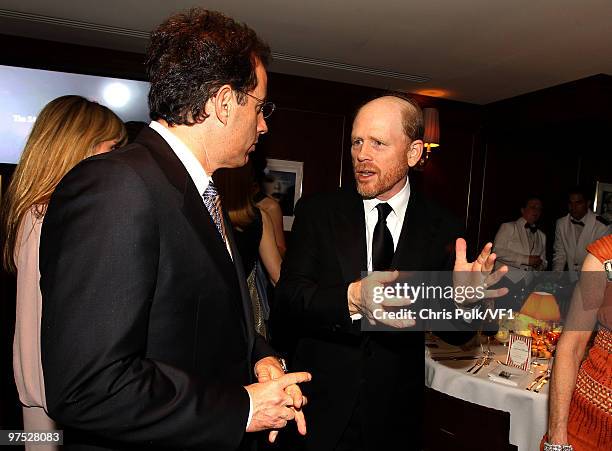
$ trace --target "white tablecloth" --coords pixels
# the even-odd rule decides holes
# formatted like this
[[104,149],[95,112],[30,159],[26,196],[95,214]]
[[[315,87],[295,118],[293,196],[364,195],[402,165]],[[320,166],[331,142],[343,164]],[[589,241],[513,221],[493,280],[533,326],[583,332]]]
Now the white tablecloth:
[[[509,386],[493,382],[488,377],[488,373],[499,369],[504,365],[494,362],[489,367],[485,367],[476,375],[469,374],[465,371],[474,364],[476,360],[434,361],[427,352],[425,370],[425,382],[428,387],[466,401],[499,410],[510,412],[510,432],[509,439],[510,443],[517,446],[519,451],[535,451],[539,450],[540,441],[547,428],[548,383],[538,394],[527,390],[526,386],[546,368],[545,366],[535,367],[532,373],[526,373],[517,387]],[[506,348],[502,346],[495,346],[491,348],[496,354],[494,358],[505,362]],[[447,349],[439,349],[433,352],[435,356]],[[453,351],[449,351],[451,356]]]

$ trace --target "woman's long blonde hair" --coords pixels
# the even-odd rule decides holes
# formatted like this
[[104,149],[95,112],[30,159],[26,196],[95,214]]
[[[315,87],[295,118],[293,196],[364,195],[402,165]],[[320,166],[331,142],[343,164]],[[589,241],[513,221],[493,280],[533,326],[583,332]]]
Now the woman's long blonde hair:
[[43,108],[34,124],[17,167],[13,175],[2,204],[1,227],[4,240],[3,253],[3,265],[10,272],[16,272],[14,255],[19,227],[26,213],[34,207],[36,217],[41,218],[45,213],[46,207],[54,190],[66,173],[82,160],[94,154],[96,147],[104,141],[117,140],[119,145],[123,144],[126,138],[125,127],[119,118],[108,108],[79,96],[69,95],[60,97],[50,102]]

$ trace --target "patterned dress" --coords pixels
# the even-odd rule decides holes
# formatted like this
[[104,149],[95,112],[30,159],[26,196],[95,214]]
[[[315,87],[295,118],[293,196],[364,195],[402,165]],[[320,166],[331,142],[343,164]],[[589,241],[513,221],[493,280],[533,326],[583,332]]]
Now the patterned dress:
[[[577,377],[575,389],[571,400],[568,423],[568,442],[573,445],[575,451],[612,451],[612,330],[612,282],[608,279],[605,290],[603,304],[599,310],[597,318],[599,326],[594,345],[590,350],[587,359],[581,364]],[[588,246],[588,251],[602,263],[612,259],[612,235],[607,235]]]

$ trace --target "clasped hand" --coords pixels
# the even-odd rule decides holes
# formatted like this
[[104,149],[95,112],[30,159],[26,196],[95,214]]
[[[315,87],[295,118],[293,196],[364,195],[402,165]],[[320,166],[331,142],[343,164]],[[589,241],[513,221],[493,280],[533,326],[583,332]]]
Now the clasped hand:
[[306,435],[306,423],[302,407],[308,402],[297,384],[310,381],[312,377],[308,372],[299,372],[285,374],[277,360],[273,357],[267,357],[257,362],[255,366],[255,372],[258,378],[258,382],[245,387],[249,393],[253,404],[253,410],[251,420],[246,432],[255,432],[263,430],[272,429],[269,434],[269,441],[274,442],[278,434],[278,429],[285,427],[289,421],[295,420],[300,434]]

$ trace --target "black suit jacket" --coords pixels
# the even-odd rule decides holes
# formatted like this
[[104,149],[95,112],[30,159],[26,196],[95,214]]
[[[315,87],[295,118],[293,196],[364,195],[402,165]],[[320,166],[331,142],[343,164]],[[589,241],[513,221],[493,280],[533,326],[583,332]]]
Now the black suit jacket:
[[273,351],[254,330],[251,307],[239,257],[228,225],[227,230],[234,261],[230,257],[201,198],[182,163],[158,133],[146,127],[133,144],[113,152],[83,161],[60,182],[48,207],[42,230],[40,254],[41,286],[43,301],[42,332],[42,358],[49,415],[67,429],[65,440],[110,448],[142,446],[233,450],[245,445],[244,432],[249,410],[249,397],[243,386],[253,382],[253,363]]
[[[364,445],[366,449],[420,449],[421,416],[423,412],[422,399],[424,380],[424,336],[422,332],[361,332],[359,324],[351,322],[347,302],[347,285],[361,278],[362,271],[367,271],[367,257],[364,209],[361,197],[354,191],[341,190],[333,194],[317,196],[299,204],[296,213],[291,240],[283,265],[277,292],[274,324],[278,333],[287,341],[291,336],[297,339],[292,369],[310,371],[314,379],[302,388],[310,400],[305,409],[309,431],[304,444],[306,449],[320,451],[333,450],[350,419],[356,400],[361,396],[361,409],[367,427]],[[404,271],[451,270],[454,260],[454,242],[461,234],[462,226],[447,213],[412,190],[400,237],[391,267]],[[458,340],[468,338],[463,334]]]

